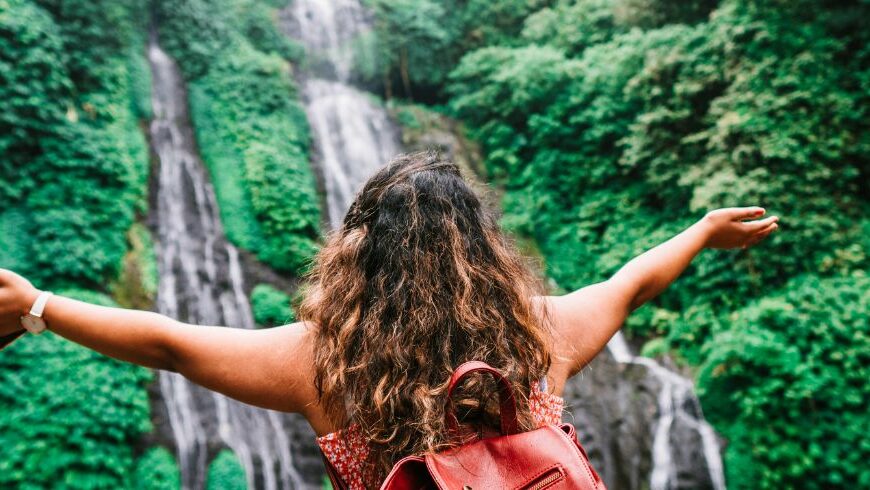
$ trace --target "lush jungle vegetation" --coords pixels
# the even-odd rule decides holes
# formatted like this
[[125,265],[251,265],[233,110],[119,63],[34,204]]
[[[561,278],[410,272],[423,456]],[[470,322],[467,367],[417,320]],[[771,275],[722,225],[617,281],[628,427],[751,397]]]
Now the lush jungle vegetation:
[[[98,304],[151,309],[158,282],[152,238],[141,222],[147,210],[147,183],[150,167],[145,128],[151,116],[150,73],[145,54],[152,11],[167,22],[160,35],[190,81],[192,113],[201,149],[215,181],[230,238],[279,270],[294,273],[302,269],[315,248],[319,233],[319,207],[308,159],[308,125],[298,103],[287,60],[299,57],[299,50],[278,34],[274,22],[274,5],[262,2],[227,2],[221,10],[212,2],[0,0],[0,266],[18,271],[42,288]],[[151,371],[107,358],[49,333],[20,339],[0,355],[0,489],[179,488],[179,472],[173,456],[163,447],[142,448],[142,437],[152,430],[146,386],[154,378]],[[212,463],[208,483],[210,488],[244,488],[244,473],[228,452]],[[293,315],[279,291],[258,288],[258,317],[264,322]],[[191,41],[192,26],[202,26]]]
[[[112,285],[127,267],[138,268],[136,258],[128,255],[130,232],[136,216],[146,209],[147,145],[138,124],[148,116],[150,81],[144,55],[143,4],[130,1],[57,1],[1,0],[0,5],[0,203],[0,266],[23,272],[38,286],[100,304],[111,304]],[[0,488],[127,488],[136,463],[134,449],[141,435],[151,430],[146,385],[152,376],[148,370],[112,360],[48,333],[21,340],[0,355]],[[153,282],[126,285],[138,289],[154,288]]]
[[[729,488],[869,488],[870,364],[870,200],[870,4],[865,0],[809,1],[705,0],[363,0],[374,12],[374,32],[359,39],[358,78],[385,96],[419,104],[459,119],[483,150],[487,178],[504,189],[504,226],[537,246],[557,287],[566,290],[605,279],[633,256],[674,234],[714,207],[759,204],[781,217],[781,229],[759,247],[741,252],[705,251],[670,290],[634,314],[626,328],[647,356],[669,355],[696,378],[705,413],[726,440],[725,461]],[[150,308],[157,282],[152,240],[142,221],[147,209],[148,152],[144,127],[151,115],[149,68],[144,54],[151,20],[158,22],[160,43],[178,61],[188,85],[192,121],[203,160],[211,172],[228,238],[283,273],[299,273],[317,247],[321,217],[309,160],[310,136],[291,71],[302,50],[275,30],[275,10],[282,0],[0,0],[0,266],[21,272],[40,287],[97,303]],[[179,488],[179,470],[167,448],[141,446],[151,427],[147,391],[152,372],[111,360],[48,333],[24,338],[0,354],[0,488]],[[293,318],[285,292],[260,284],[251,295],[257,323],[267,327]],[[209,466],[208,488],[244,488],[242,469],[226,451]]]
[[364,41],[381,52],[359,65],[359,74],[385,93],[429,103],[463,121],[483,149],[489,179],[505,188],[503,224],[518,234],[533,239],[545,259],[548,273],[563,290],[606,279],[631,257],[673,235],[714,207],[760,204],[781,217],[781,230],[759,247],[741,252],[705,251],[672,288],[633,316],[626,327],[648,355],[669,354],[696,374],[704,411],[727,441],[725,460],[729,488],[856,488],[870,485],[870,446],[863,432],[870,423],[870,279],[867,275],[870,251],[870,32],[862,24],[870,15],[868,2],[659,0],[421,1],[368,0],[376,15],[376,33]]

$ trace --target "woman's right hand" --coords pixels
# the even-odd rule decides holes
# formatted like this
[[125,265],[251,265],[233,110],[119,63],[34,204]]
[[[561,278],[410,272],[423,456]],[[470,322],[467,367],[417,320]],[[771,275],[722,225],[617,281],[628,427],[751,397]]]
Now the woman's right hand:
[[27,313],[40,292],[25,278],[9,270],[0,268],[0,338],[23,330],[19,318]]
[[[757,219],[763,216],[765,212],[764,208],[758,207],[736,207],[716,209],[707,213],[702,222],[707,229],[707,239],[705,244],[706,248],[720,249],[747,248],[756,244],[778,228],[778,216],[772,216],[762,219]],[[756,221],[743,221],[754,219]]]

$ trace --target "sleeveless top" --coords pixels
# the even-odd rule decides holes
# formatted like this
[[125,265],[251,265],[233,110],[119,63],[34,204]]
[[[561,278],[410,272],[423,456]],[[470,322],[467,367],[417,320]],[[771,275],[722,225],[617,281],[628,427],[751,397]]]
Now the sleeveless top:
[[[346,428],[316,438],[316,442],[350,490],[366,490],[361,462],[368,457],[369,451],[367,443],[356,424],[352,424]],[[533,382],[529,402],[529,407],[538,426],[560,424],[564,405],[564,398],[546,391],[546,377],[540,382]]]

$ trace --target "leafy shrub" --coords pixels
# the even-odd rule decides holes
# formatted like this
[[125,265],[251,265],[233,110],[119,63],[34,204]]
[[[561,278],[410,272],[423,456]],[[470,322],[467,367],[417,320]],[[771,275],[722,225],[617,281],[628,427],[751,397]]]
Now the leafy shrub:
[[219,453],[209,466],[206,485],[206,490],[247,490],[247,483],[244,470],[235,455],[229,450],[225,449]]
[[[191,91],[191,103],[195,127],[204,160],[214,175],[218,197],[221,201],[221,212],[229,238],[240,245],[256,252],[261,259],[278,269],[300,273],[316,251],[319,236],[320,210],[314,178],[309,165],[307,151],[309,136],[306,118],[302,107],[292,99],[295,90],[285,64],[280,58],[263,54],[249,47],[241,47],[238,51],[216,62],[209,74],[196,82]],[[203,126],[197,121],[207,121]]]
[[[161,28],[161,38],[190,81],[190,105],[194,128],[204,162],[210,171],[221,210],[221,216],[228,238],[239,246],[255,252],[260,259],[279,270],[301,273],[317,249],[320,223],[320,204],[308,159],[309,135],[306,115],[300,104],[289,66],[281,56],[293,56],[291,46],[278,40],[284,37],[276,31],[269,10],[259,2],[247,1],[231,4],[223,12],[196,0],[180,2],[165,0],[160,8],[169,16],[177,6],[191,19],[183,22],[177,19]],[[192,39],[198,35],[189,29],[190,23],[207,24],[205,31],[219,33],[220,40]]]
[[159,41],[162,47],[174,57],[185,77],[189,80],[195,79],[207,73],[212,61],[219,58],[230,45],[238,41],[238,37],[224,19],[223,14],[227,1],[210,2],[206,0],[158,0],[154,2],[156,23],[160,26]]
[[179,490],[181,486],[180,470],[172,453],[163,447],[157,446],[149,449],[138,459],[133,478],[133,489],[138,490]]
[[704,345],[705,357],[699,374],[698,387],[707,415],[729,440],[727,452],[729,488],[862,488],[870,484],[870,471],[864,463],[870,456],[870,445],[866,441],[867,404],[870,396],[870,316],[870,278],[861,273],[848,277],[822,279],[813,275],[800,276],[788,283],[782,292],[757,300],[729,316],[726,329],[713,335]]
[[268,327],[290,323],[294,322],[295,316],[290,303],[290,297],[285,293],[267,284],[259,284],[251,291],[251,302],[254,318],[257,324]]
[[[27,336],[14,343],[0,354],[0,488],[46,488],[69,489],[122,488],[130,486],[129,477],[134,465],[133,447],[141,435],[151,430],[148,399],[145,387],[153,376],[148,369],[115,360],[68,341],[50,332],[37,336]],[[60,294],[96,304],[113,305],[109,298],[101,294],[80,290],[60,290]],[[74,369],[77,376],[69,377],[70,369]]]
[[[147,148],[136,118],[144,115],[142,87],[134,84],[131,70],[144,68],[143,1],[40,1],[4,0],[0,2],[0,136],[0,223],[3,235],[0,265],[24,274],[38,286],[97,304],[113,304],[102,292],[116,276],[127,247],[125,236],[137,212],[143,210],[148,163]],[[149,370],[113,360],[47,332],[43,336],[22,338],[0,355],[0,488],[129,488],[134,462],[133,448],[143,434],[151,429],[146,385],[152,377]],[[72,368],[78,376],[69,377]]]
[[64,65],[63,41],[58,26],[45,10],[26,0],[3,0],[0,4],[0,101],[0,166],[0,196],[5,208],[22,199],[36,184],[38,164],[33,163],[40,153],[43,139],[57,138],[58,128],[65,119],[65,113],[71,106],[72,82]]
[[[525,18],[530,14],[553,3],[551,0],[504,0],[496,2],[488,0],[452,0],[444,1],[422,0],[365,0],[376,16],[373,33],[355,42],[366,46],[358,54],[358,73],[364,81],[375,86],[382,86],[389,98],[394,92],[424,100],[443,100],[443,91],[449,73],[463,54],[473,49],[491,45],[511,45],[517,43]],[[401,92],[393,89],[393,85],[403,88]],[[373,50],[374,54],[366,53],[367,49]]]

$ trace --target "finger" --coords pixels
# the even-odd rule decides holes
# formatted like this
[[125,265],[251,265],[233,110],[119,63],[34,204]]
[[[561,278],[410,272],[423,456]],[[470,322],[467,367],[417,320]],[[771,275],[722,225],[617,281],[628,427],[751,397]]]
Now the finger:
[[774,223],[765,229],[752,235],[746,243],[743,248],[747,248],[756,244],[768,236],[775,230],[778,228],[778,224]]
[[774,215],[761,220],[749,222],[744,223],[748,231],[753,234],[762,231],[766,229],[777,222],[779,218]]
[[762,216],[765,212],[764,208],[757,206],[753,206],[751,207],[745,207],[729,208],[731,220],[757,218]]
[[760,234],[769,234],[778,229],[779,225],[778,221],[774,221],[776,222],[772,223],[757,233]]

